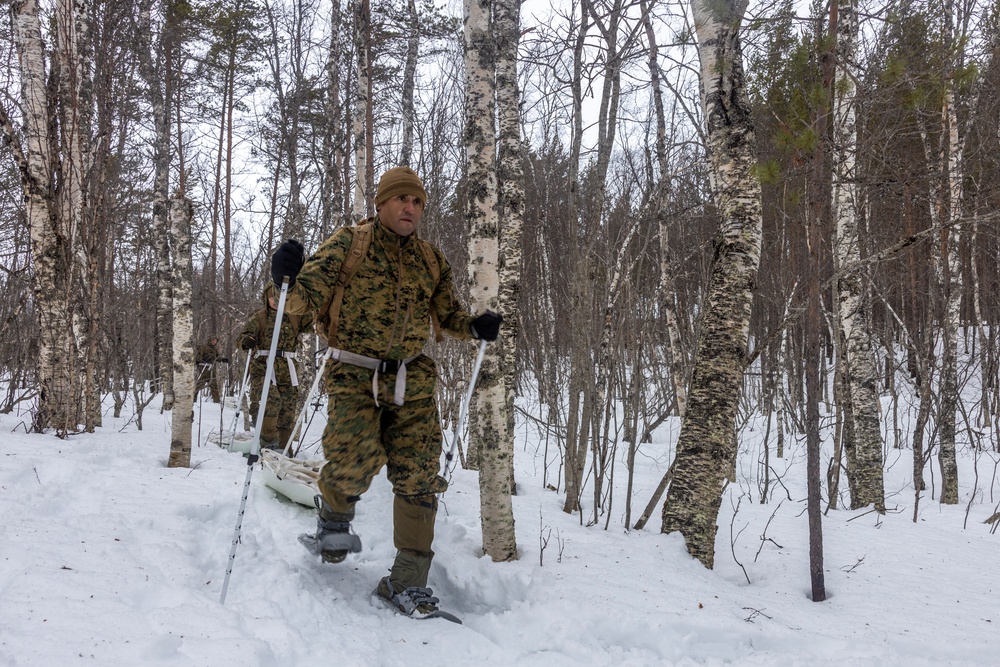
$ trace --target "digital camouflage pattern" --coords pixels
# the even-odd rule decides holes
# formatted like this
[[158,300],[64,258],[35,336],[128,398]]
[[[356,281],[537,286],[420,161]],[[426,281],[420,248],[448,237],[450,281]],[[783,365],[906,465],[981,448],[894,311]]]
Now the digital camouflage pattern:
[[[344,291],[337,332],[339,349],[377,359],[398,360],[420,355],[408,365],[404,405],[394,405],[395,373],[379,374],[378,405],[372,393],[372,370],[339,362],[328,367],[324,383],[330,399],[328,421],[322,438],[326,460],[318,483],[325,500],[336,512],[349,512],[384,465],[396,496],[407,502],[399,506],[428,506],[419,522],[398,507],[394,508],[396,548],[419,554],[421,562],[430,563],[436,493],[445,491],[448,483],[438,475],[442,438],[434,391],[437,374],[435,362],[421,353],[431,334],[431,311],[444,332],[461,340],[470,339],[469,326],[473,318],[457,301],[450,267],[441,251],[415,235],[401,238],[376,221],[367,254]],[[342,263],[351,246],[354,228],[343,228],[334,233],[304,265],[285,301],[289,312],[302,314],[320,309],[334,290]],[[436,280],[418,244],[427,244],[438,259],[439,271]],[[419,568],[425,578],[427,568]]]
[[195,356],[197,363],[195,368],[196,380],[196,393],[200,392],[204,387],[209,386],[213,402],[220,403],[219,377],[215,370],[215,364],[220,357],[217,347],[217,337],[212,336],[197,347]]
[[[269,391],[260,435],[262,443],[286,444],[293,425],[298,396],[298,387],[293,386],[287,360],[278,356],[274,363],[274,383]],[[240,346],[251,336],[256,342],[256,346],[248,351],[252,358],[249,371],[249,379],[251,384],[250,401],[250,415],[255,421],[259,407],[259,399],[262,393],[267,364],[267,355],[257,355],[258,350],[269,351],[270,347],[276,312],[266,304],[272,285],[264,290],[263,298],[265,305],[251,316],[237,337],[237,341]],[[282,317],[277,350],[281,352],[298,352],[299,336],[311,329],[313,318],[310,314],[294,315],[286,313]],[[296,358],[295,363],[300,364],[300,360]]]
[[[440,250],[415,235],[401,238],[376,222],[370,247],[357,272],[345,289],[338,331],[338,348],[377,359],[398,360],[420,354],[431,333],[430,315],[432,308],[443,330],[453,337],[463,340],[470,338],[468,327],[474,317],[462,308],[455,295],[451,269]],[[315,312],[324,304],[335,286],[341,265],[350,247],[354,229],[348,227],[336,231],[304,265],[286,299],[286,309],[291,313]],[[436,283],[418,244],[428,244],[438,259],[440,272]]]

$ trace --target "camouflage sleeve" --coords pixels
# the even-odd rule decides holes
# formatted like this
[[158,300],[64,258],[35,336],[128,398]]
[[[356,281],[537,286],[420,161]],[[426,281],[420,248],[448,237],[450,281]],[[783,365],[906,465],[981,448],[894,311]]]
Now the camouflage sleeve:
[[298,275],[295,283],[286,296],[285,308],[287,312],[300,315],[317,311],[325,302],[335,287],[341,266],[350,246],[353,235],[353,228],[346,227],[338,230],[320,246],[316,253],[309,258]]
[[208,350],[206,345],[202,344],[203,345],[199,345],[196,351],[196,355],[197,363],[211,363],[215,360]]
[[308,333],[312,331],[314,320],[313,312],[311,311],[303,315],[300,320],[299,329],[299,333]]
[[247,337],[251,337],[259,343],[260,339],[258,330],[256,312],[255,312],[244,325],[237,337],[237,344],[242,348],[244,341]]
[[452,337],[461,340],[467,340],[472,337],[469,331],[469,325],[475,317],[465,310],[457,298],[450,265],[440,250],[434,246],[434,251],[438,258],[441,271],[435,291],[431,298],[431,306],[442,329]]

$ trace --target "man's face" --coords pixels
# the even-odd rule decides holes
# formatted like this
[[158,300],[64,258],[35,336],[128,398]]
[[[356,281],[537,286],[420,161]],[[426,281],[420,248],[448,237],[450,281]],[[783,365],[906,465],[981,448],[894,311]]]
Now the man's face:
[[410,235],[416,230],[422,215],[425,203],[420,197],[408,194],[403,194],[391,198],[385,201],[378,210],[378,217],[385,227],[400,236],[406,237]]

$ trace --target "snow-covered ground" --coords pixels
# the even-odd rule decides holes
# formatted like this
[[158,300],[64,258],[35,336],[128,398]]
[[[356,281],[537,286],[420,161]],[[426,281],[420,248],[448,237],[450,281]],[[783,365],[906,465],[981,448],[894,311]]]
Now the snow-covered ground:
[[[795,444],[773,467],[784,475],[769,504],[760,505],[755,481],[742,480],[728,489],[721,516],[714,572],[688,557],[680,535],[660,535],[658,513],[643,532],[624,530],[625,465],[619,454],[609,529],[561,512],[563,496],[543,486],[543,444],[521,422],[515,461],[519,494],[514,501],[520,560],[498,564],[481,555],[477,481],[473,473],[458,470],[441,504],[430,584],[446,608],[462,617],[465,625],[405,619],[371,600],[370,593],[393,559],[390,488],[383,474],[360,503],[355,524],[365,550],[339,565],[323,565],[301,547],[295,537],[314,528],[314,512],[275,495],[255,470],[226,604],[219,601],[247,467],[242,456],[204,442],[193,450],[191,469],[167,469],[170,423],[153,402],[144,414],[145,431],[108,415],[101,430],[65,440],[23,433],[27,415],[0,416],[0,665],[370,666],[767,665],[1000,665],[999,537],[984,522],[1000,499],[994,454],[980,454],[976,481],[971,451],[961,454],[962,505],[943,507],[926,494],[914,524],[909,451],[889,451],[886,483],[890,513],[833,511],[824,518],[826,602],[810,601],[803,453]],[[637,456],[633,519],[641,511],[667,464],[677,424],[665,425]],[[740,471],[754,470],[763,428],[743,433]],[[206,404],[201,439],[219,419],[219,406]]]

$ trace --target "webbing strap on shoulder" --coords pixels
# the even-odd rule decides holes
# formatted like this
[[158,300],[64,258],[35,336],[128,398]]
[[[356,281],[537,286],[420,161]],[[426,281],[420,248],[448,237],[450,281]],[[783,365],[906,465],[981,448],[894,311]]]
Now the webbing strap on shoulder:
[[[374,222],[366,222],[354,228],[350,247],[342,263],[334,289],[323,312],[325,313],[327,343],[336,348],[340,313],[345,289],[357,272],[367,253],[372,241]],[[421,252],[436,285],[439,280],[441,271],[440,263],[432,246],[421,239],[416,239]],[[435,339],[439,342],[445,339],[433,307],[430,310]]]
[[350,247],[342,263],[326,314],[328,322],[327,329],[327,341],[332,348],[337,346],[337,331],[339,323],[339,317],[345,288],[356,273],[370,246],[372,238],[373,223],[367,222],[354,228]]
[[[256,319],[259,330],[262,334],[266,334],[270,332],[271,327],[268,327],[267,322],[268,310],[266,307],[256,311]],[[286,312],[287,313],[283,313],[283,321],[288,321],[296,332],[298,331],[301,321],[301,315],[290,314]]]
[[[440,265],[437,257],[431,244],[423,240],[418,238],[418,244],[430,271],[435,285],[435,290],[440,277]],[[430,310],[430,314],[435,341],[440,342],[444,340],[444,336],[435,310],[432,303]]]

